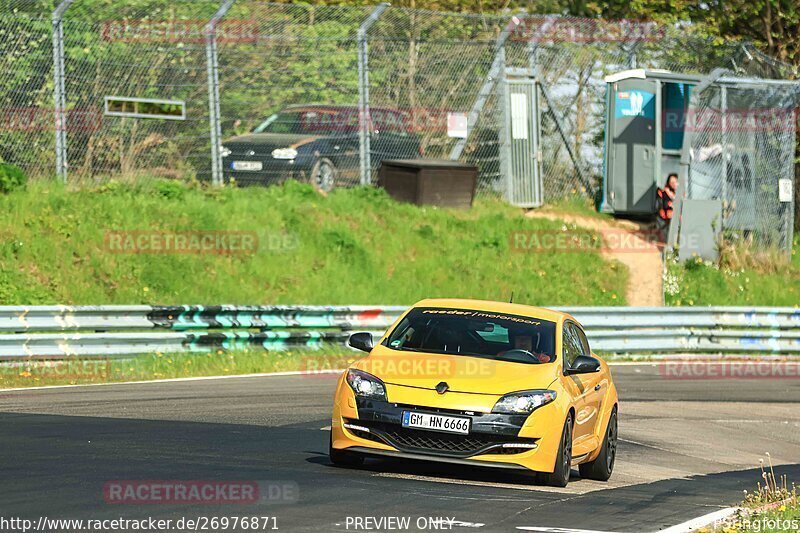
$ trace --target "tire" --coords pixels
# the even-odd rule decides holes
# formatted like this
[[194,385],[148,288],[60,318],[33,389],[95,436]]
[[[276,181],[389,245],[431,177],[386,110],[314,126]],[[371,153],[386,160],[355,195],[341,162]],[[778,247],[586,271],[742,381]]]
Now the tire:
[[364,462],[364,457],[344,450],[334,449],[332,445],[332,435],[331,433],[329,444],[329,457],[332,463],[337,466],[354,467],[361,466]]
[[593,461],[579,465],[580,474],[582,478],[600,481],[608,481],[613,471],[616,454],[618,429],[617,413],[615,409],[610,416],[603,443],[600,453]]
[[335,188],[338,177],[338,170],[331,160],[327,158],[321,158],[316,161],[311,170],[309,180],[312,185],[318,190],[326,193],[330,192]]
[[542,484],[555,487],[566,487],[570,477],[572,454],[572,413],[569,413],[565,422],[558,451],[554,472],[550,473],[539,473],[537,476],[537,481]]

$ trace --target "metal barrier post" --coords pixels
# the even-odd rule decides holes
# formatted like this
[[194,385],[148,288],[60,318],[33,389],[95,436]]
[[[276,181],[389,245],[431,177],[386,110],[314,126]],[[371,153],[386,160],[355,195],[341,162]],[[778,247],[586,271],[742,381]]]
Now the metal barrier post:
[[221,135],[219,93],[218,58],[216,35],[216,27],[218,23],[225,15],[236,0],[225,0],[210,21],[204,27],[207,66],[209,109],[209,120],[212,168],[211,173],[212,185],[217,186],[222,186],[223,178],[222,160],[220,151]]
[[359,141],[360,181],[361,185],[371,185],[371,122],[369,108],[369,79],[368,56],[368,30],[391,4],[385,2],[376,6],[367,18],[362,23],[357,32],[358,66],[359,112]]
[[66,118],[65,75],[64,41],[63,26],[62,22],[64,14],[74,0],[63,0],[52,13],[53,45],[54,75],[54,100],[56,167],[56,173],[65,183],[67,176],[67,141]]
[[495,43],[495,53],[493,61],[483,85],[479,91],[478,95],[467,117],[467,136],[458,140],[452,149],[449,156],[449,160],[458,160],[461,156],[465,147],[469,136],[476,124],[482,110],[501,74],[501,70],[504,60],[503,55],[505,52],[504,48],[509,36],[519,25],[522,21],[522,13],[514,15],[504,29],[498,36]]

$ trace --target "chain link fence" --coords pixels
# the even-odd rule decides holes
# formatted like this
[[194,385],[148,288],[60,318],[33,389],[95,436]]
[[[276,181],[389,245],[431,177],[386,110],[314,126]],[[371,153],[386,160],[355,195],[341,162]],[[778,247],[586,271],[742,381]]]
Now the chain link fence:
[[[310,181],[322,188],[374,181],[380,162],[392,158],[451,158],[479,166],[479,195],[508,197],[502,132],[507,115],[502,90],[508,76],[536,79],[538,93],[539,159],[545,202],[576,193],[592,196],[602,171],[606,74],[634,67],[658,68],[690,73],[706,73],[717,67],[740,70],[746,62],[751,73],[787,76],[776,62],[736,42],[717,43],[686,28],[660,27],[649,24],[508,13],[490,16],[457,14],[379,6],[358,7],[314,6],[226,0],[99,2],[85,0],[6,0],[0,4],[0,64],[5,72],[0,97],[4,118],[0,136],[0,158],[23,167],[30,175],[45,178],[58,174],[71,183],[101,183],[112,177],[139,181],[154,177],[250,184],[276,183],[289,178]],[[58,7],[60,23],[52,17]]]
[[737,76],[721,78],[692,97],[687,113],[687,124],[690,137],[686,186],[686,197],[690,199],[722,201],[721,231],[726,242],[745,244],[759,250],[791,250],[794,218],[792,190],[796,144],[796,110],[800,97],[800,87],[794,84],[767,82]]

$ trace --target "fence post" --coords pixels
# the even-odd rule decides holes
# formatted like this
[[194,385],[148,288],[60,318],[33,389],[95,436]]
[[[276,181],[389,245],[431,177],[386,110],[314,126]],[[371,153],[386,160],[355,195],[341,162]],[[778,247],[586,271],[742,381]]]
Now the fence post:
[[518,27],[522,20],[523,13],[519,13],[511,18],[506,26],[498,36],[495,43],[495,55],[486,78],[468,115],[467,122],[467,137],[459,138],[449,154],[449,160],[456,160],[460,159],[467,142],[469,136],[472,132],[489,97],[501,73],[501,68],[506,68],[501,66],[504,62],[505,45],[508,38],[513,31]]
[[500,176],[505,182],[505,198],[509,203],[513,203],[513,186],[511,166],[511,149],[510,112],[509,107],[510,103],[506,57],[506,51],[505,46],[500,49],[500,76],[497,88],[497,97],[500,102],[500,118],[501,122],[499,134],[499,162]]
[[222,162],[220,151],[221,133],[219,95],[218,57],[217,51],[216,28],[218,23],[225,15],[236,0],[225,0],[211,19],[204,28],[207,66],[207,77],[209,105],[209,120],[211,151],[211,160],[212,164],[211,173],[212,185],[221,186],[223,181]]
[[721,146],[722,182],[721,186],[722,188],[723,214],[721,224],[725,219],[725,214],[728,202],[727,188],[728,176],[728,153],[727,142],[728,144],[727,131],[728,128],[727,123],[727,89],[724,85],[720,87],[721,135]]
[[52,14],[53,44],[54,76],[54,110],[55,128],[56,174],[62,181],[66,182],[67,174],[67,140],[66,121],[65,70],[63,22],[63,15],[74,0],[62,0]]
[[377,5],[360,26],[357,33],[358,72],[359,108],[359,148],[360,170],[360,185],[369,185],[371,181],[371,136],[370,132],[369,93],[368,46],[368,30],[391,4],[385,2]]

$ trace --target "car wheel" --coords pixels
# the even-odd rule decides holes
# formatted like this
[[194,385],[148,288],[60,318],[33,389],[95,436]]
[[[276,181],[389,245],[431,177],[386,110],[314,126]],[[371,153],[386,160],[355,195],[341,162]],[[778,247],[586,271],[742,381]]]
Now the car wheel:
[[310,178],[311,183],[319,190],[323,192],[330,192],[335,187],[338,175],[338,171],[332,161],[326,158],[319,158],[311,169]]
[[605,436],[600,453],[593,461],[579,465],[580,474],[582,478],[603,481],[607,481],[611,475],[613,470],[616,454],[618,429],[617,414],[615,409],[610,416]]
[[570,413],[565,421],[556,461],[555,468],[553,473],[539,473],[536,480],[541,483],[549,486],[560,487],[566,487],[568,483],[571,469],[572,453],[572,416]]
[[344,450],[334,449],[332,445],[332,435],[331,433],[329,444],[329,458],[334,465],[341,466],[346,466],[353,467],[362,465],[364,462],[364,457]]

